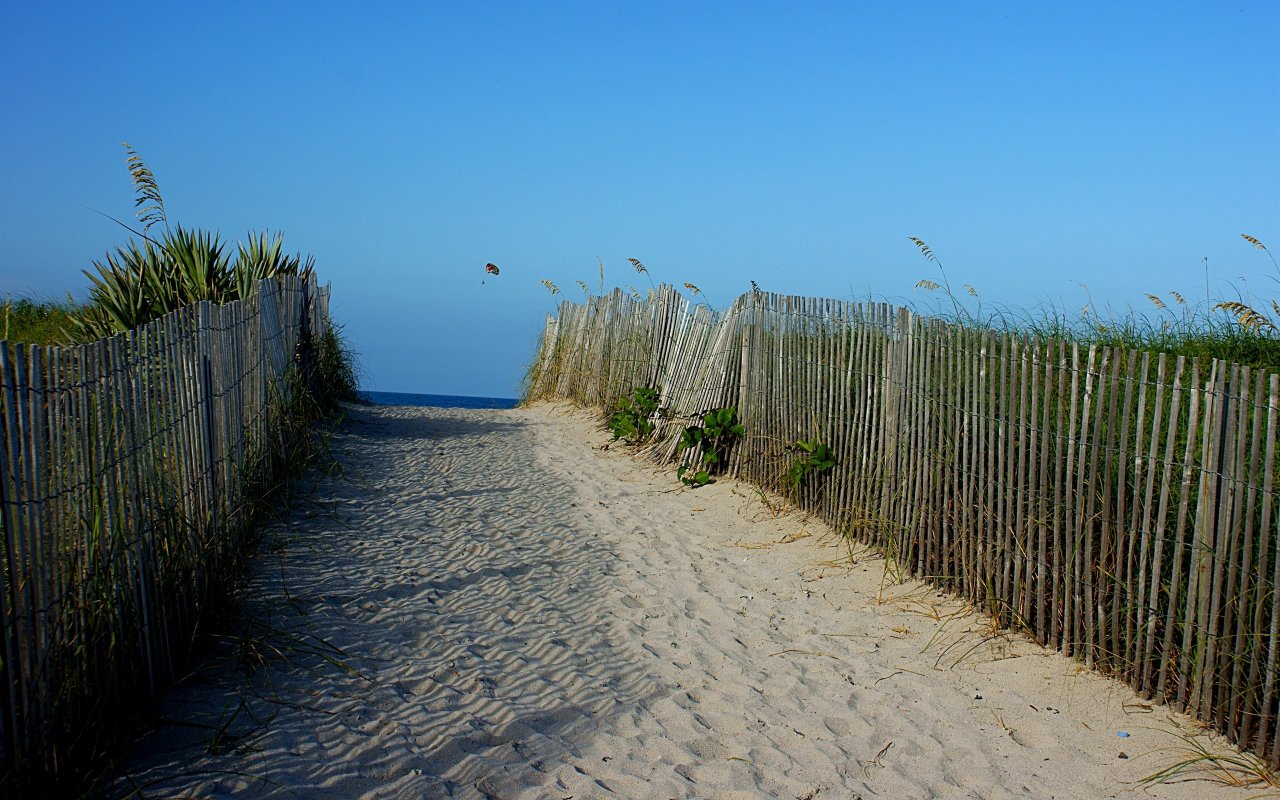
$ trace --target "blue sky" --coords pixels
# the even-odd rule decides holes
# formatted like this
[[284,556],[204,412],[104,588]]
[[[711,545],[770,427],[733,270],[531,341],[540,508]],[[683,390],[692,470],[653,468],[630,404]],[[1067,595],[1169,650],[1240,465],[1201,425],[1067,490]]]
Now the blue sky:
[[[120,141],[134,144],[158,179],[172,221],[215,229],[233,242],[262,227],[285,232],[286,248],[312,253],[334,292],[334,313],[363,359],[366,389],[514,397],[553,299],[537,282],[552,279],[572,298],[576,279],[597,285],[600,258],[608,285],[647,285],[625,260],[639,257],[658,281],[696,283],[716,306],[726,306],[754,280],[767,290],[808,295],[926,301],[914,283],[937,273],[907,239],[918,235],[939,255],[953,284],[971,283],[986,302],[1021,309],[1049,303],[1075,311],[1087,302],[1147,308],[1146,292],[1204,296],[1207,277],[1216,300],[1245,288],[1267,299],[1280,295],[1271,259],[1239,239],[1244,232],[1280,248],[1280,2],[1143,3],[595,3],[2,3],[0,12],[0,142],[8,162],[0,178],[0,294],[85,295],[84,269],[128,235],[94,210],[130,218],[132,194]],[[503,272],[481,284],[489,260]]]

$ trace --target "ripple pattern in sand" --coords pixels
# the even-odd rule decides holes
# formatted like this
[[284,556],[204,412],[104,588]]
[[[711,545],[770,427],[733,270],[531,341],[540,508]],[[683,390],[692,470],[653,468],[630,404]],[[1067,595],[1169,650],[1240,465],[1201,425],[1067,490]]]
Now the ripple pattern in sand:
[[168,724],[144,740],[121,788],[141,787],[146,796],[361,797],[485,796],[491,785],[539,787],[573,746],[570,730],[586,735],[601,720],[661,693],[643,673],[613,620],[601,611],[616,561],[578,512],[574,489],[539,465],[534,435],[526,422],[498,412],[410,408],[358,409],[333,442],[344,474],[321,480],[308,511],[294,511],[288,530],[272,530],[251,574],[251,611],[261,623],[262,640],[254,645],[268,665],[247,675],[227,660],[172,693],[163,712]]
[[891,798],[1246,797],[1250,794],[1202,784],[1140,790],[1132,780],[1145,770],[1117,759],[1115,726],[1132,726],[1134,754],[1156,743],[1124,716],[1128,689],[1074,669],[1071,662],[1013,637],[985,642],[982,620],[958,614],[923,583],[894,587],[886,601],[874,559],[841,568],[824,566],[840,555],[815,523],[793,513],[776,516],[731,480],[685,492],[668,471],[600,450],[607,437],[587,418],[546,408],[505,411],[378,407],[356,410],[334,440],[344,473],[320,479],[312,499],[272,531],[250,574],[250,616],[265,634],[248,652],[265,665],[246,673],[233,659],[218,660],[166,700],[164,725],[141,742],[118,788],[151,796],[283,798]]

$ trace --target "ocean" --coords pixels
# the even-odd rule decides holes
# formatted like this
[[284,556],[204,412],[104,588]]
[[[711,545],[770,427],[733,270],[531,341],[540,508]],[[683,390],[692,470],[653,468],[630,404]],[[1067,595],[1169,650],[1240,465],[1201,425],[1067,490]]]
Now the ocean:
[[446,408],[491,409],[513,409],[519,400],[512,398],[496,398],[392,392],[362,391],[362,396],[372,403],[380,405],[393,405],[424,406]]

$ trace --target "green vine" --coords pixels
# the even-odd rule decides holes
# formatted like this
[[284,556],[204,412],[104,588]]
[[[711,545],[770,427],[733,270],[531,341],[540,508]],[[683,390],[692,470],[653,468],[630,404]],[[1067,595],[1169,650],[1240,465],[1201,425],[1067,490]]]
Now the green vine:
[[729,451],[738,438],[745,435],[745,428],[738,420],[735,406],[710,410],[703,414],[702,425],[689,426],[684,429],[678,447],[678,451],[694,450],[693,465],[681,465],[677,471],[677,478],[688,487],[700,487],[712,482],[712,475],[725,464]]
[[632,396],[620,398],[616,411],[610,418],[608,426],[613,435],[613,440],[624,439],[633,444],[643,443],[657,428],[651,418],[659,411],[659,393],[656,389],[645,387],[634,388]]
[[789,486],[794,495],[799,495],[800,490],[811,477],[820,475],[834,468],[838,462],[829,446],[815,438],[811,440],[799,440],[790,448],[797,452],[797,457],[783,477],[784,482]]

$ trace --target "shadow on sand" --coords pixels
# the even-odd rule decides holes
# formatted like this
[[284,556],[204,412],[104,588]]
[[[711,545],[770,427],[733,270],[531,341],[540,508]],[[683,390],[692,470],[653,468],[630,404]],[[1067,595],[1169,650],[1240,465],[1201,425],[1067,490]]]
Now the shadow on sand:
[[[454,796],[498,796],[542,785],[550,768],[586,745],[600,721],[633,710],[662,691],[638,666],[642,659],[617,637],[607,613],[617,560],[576,507],[576,491],[537,463],[535,442],[526,424],[502,419],[502,412],[358,407],[333,438],[344,474],[322,477],[311,502],[284,519],[286,547],[257,556],[247,578],[245,612],[263,632],[259,663],[248,673],[234,661],[218,664],[169,695],[160,726],[140,743],[114,794],[138,796]],[[193,722],[214,734],[195,736]]]

